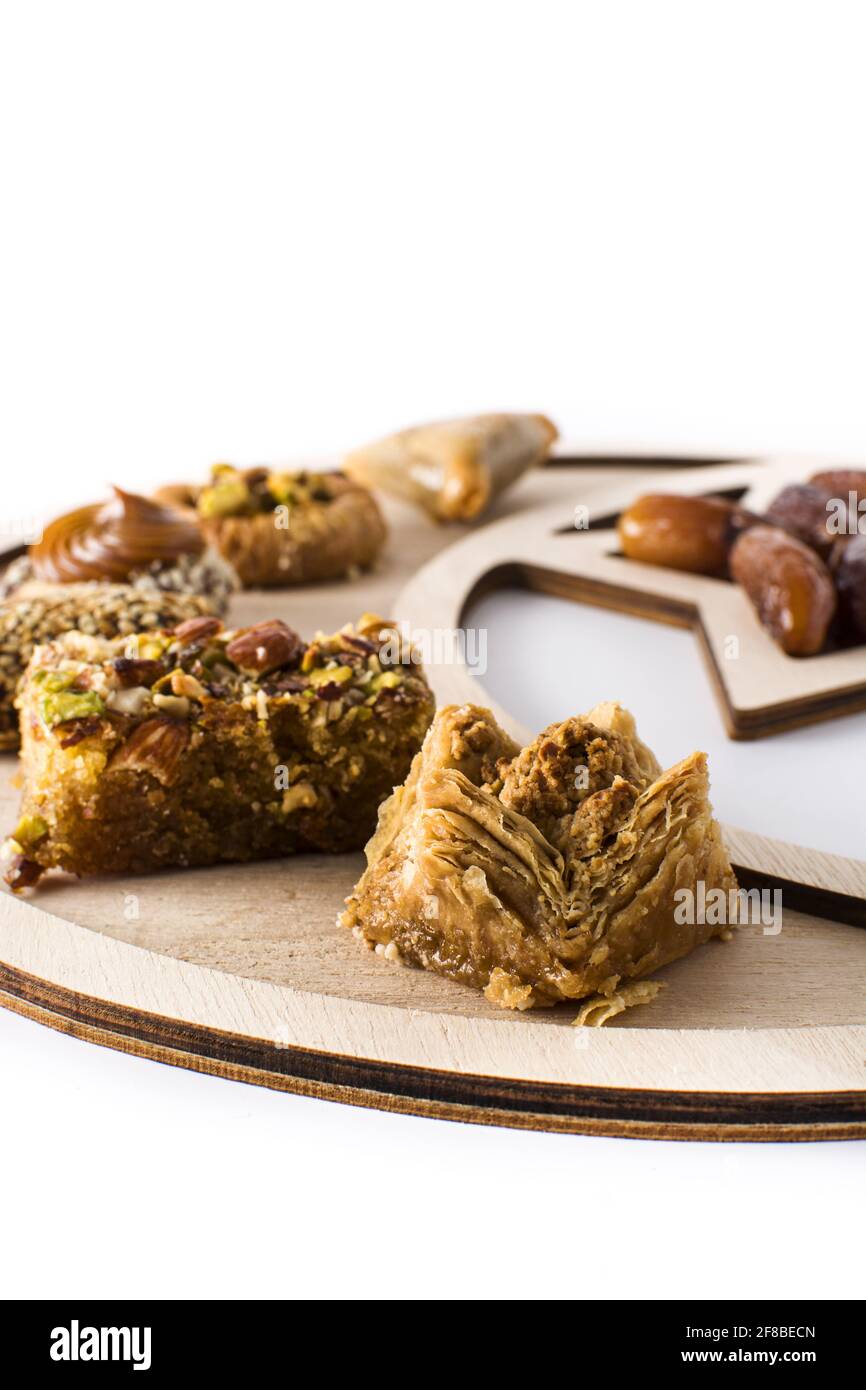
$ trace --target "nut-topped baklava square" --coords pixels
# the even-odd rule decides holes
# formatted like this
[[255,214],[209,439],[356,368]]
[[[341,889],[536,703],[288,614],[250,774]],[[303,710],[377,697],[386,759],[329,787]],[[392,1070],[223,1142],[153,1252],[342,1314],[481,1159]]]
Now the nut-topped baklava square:
[[434,700],[415,655],[384,620],[367,614],[359,623],[306,643],[280,619],[227,633],[218,618],[199,617],[170,630],[108,640],[71,632],[36,650],[19,695],[25,787],[20,822],[7,843],[8,881],[14,889],[32,885],[45,870],[56,867],[81,875],[113,871],[140,872],[176,865],[199,865],[279,856],[300,850],[342,851],[360,848],[374,828],[379,804],[405,776],[433,715]]

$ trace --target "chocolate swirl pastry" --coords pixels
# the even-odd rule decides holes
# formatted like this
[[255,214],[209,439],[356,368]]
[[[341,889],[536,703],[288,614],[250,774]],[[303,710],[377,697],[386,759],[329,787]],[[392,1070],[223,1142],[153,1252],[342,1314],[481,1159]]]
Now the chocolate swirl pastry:
[[196,518],[204,537],[234,568],[245,587],[277,587],[342,578],[373,564],[386,537],[386,527],[377,503],[366,489],[337,472],[277,471],[262,467],[241,470],[224,463],[213,467],[210,485],[198,488],[185,484],[166,486],[156,492],[156,501],[177,509],[188,518]]
[[92,580],[126,582],[131,576],[155,565],[171,567],[185,556],[201,556],[206,544],[195,522],[173,509],[115,487],[113,499],[106,503],[86,506],[59,517],[45,528],[42,540],[29,549],[34,577],[47,582],[66,583]]
[[221,557],[209,548],[195,520],[179,514],[175,509],[115,487],[111,501],[88,505],[57,518],[46,527],[41,540],[10,565],[0,580],[0,600],[41,597],[60,586],[103,584],[207,596],[212,611],[225,613],[230,595],[238,588],[238,577]]

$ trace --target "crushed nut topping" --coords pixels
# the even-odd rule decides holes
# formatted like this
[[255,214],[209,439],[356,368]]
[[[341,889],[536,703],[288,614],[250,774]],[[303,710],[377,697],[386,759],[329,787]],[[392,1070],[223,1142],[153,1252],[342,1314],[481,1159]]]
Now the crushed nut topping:
[[44,727],[67,746],[73,746],[94,729],[93,720],[128,721],[152,717],[155,711],[176,721],[195,721],[212,701],[239,701],[267,720],[271,702],[291,702],[315,722],[346,720],[363,723],[391,704],[429,699],[429,690],[418,667],[406,661],[406,653],[394,639],[394,627],[375,615],[366,614],[362,620],[366,636],[350,624],[331,636],[319,632],[308,646],[282,619],[269,620],[244,629],[225,632],[218,619],[201,616],[174,627],[107,641],[71,631],[35,653],[30,675],[41,691],[40,713]]

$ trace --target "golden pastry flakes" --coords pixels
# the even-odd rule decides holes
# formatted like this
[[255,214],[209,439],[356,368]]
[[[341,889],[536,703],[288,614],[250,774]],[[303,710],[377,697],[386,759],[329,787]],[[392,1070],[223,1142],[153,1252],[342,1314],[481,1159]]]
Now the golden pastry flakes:
[[631,715],[614,703],[550,727],[522,751],[484,708],[467,705],[439,711],[406,780],[381,809],[378,828],[367,849],[368,866],[347,904],[342,923],[390,958],[427,968],[479,989],[501,1007],[519,1009],[600,995],[613,999],[623,982],[643,977],[725,930],[724,926],[675,920],[678,889],[734,890],[736,882],[710,808],[705,755],[696,752],[665,772],[638,738]]

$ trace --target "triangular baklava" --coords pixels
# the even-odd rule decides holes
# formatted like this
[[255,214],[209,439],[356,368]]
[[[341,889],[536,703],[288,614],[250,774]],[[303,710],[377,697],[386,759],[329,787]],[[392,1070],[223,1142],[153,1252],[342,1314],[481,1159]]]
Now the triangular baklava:
[[436,716],[406,781],[381,808],[377,832],[367,847],[368,866],[348,904],[342,922],[388,958],[427,968],[480,989],[499,1006],[522,1009],[595,995],[613,996],[622,982],[643,977],[725,930],[724,923],[703,921],[704,913],[677,910],[690,891],[698,896],[719,888],[726,896],[737,886],[709,801],[705,754],[695,753],[665,772],[638,738],[632,716],[617,704],[602,704],[588,714],[550,727],[522,751],[485,709],[470,705],[444,708]]

